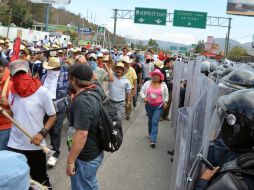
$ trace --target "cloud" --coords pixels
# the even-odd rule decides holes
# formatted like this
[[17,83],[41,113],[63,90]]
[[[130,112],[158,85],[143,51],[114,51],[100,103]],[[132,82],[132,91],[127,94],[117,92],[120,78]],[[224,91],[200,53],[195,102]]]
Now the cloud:
[[[166,26],[143,25],[139,24],[134,24],[132,20],[120,20],[118,21],[117,22],[117,27],[116,32],[117,34],[127,38],[144,40],[148,40],[151,38],[156,40],[169,41],[176,43],[182,43],[188,45],[195,43],[197,41],[195,36],[190,34],[186,34],[177,32],[172,32],[170,28]],[[107,25],[108,30],[112,32],[113,32],[114,25],[114,21],[111,20]]]

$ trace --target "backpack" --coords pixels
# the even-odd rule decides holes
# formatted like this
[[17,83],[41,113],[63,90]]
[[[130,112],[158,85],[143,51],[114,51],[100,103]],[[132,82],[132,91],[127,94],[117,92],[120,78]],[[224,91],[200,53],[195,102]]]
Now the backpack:
[[88,93],[98,99],[100,103],[100,111],[99,126],[99,130],[98,134],[100,139],[100,146],[102,150],[109,152],[113,152],[117,151],[120,147],[122,143],[123,139],[122,123],[120,119],[113,113],[109,113],[107,110],[108,105],[109,107],[110,102],[108,97],[104,98],[103,102],[101,98],[96,92],[92,91],[87,91]]

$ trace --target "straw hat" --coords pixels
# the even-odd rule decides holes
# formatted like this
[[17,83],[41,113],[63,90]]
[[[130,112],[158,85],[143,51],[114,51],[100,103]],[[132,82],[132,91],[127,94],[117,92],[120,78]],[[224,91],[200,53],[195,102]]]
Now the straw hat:
[[154,61],[154,65],[159,68],[160,68],[160,69],[164,67],[163,62],[164,61],[160,61],[159,58],[155,63]]
[[106,62],[111,61],[110,56],[108,55],[104,55],[102,61]]
[[121,61],[119,62],[115,65],[114,69],[116,69],[116,67],[121,67],[124,71],[123,75],[125,75],[128,71],[124,65],[124,63],[122,63]]
[[60,68],[60,59],[56,57],[51,57],[47,63],[46,60],[43,64],[43,66],[45,69],[49,69],[49,70],[53,69]]
[[128,57],[130,56],[123,56],[120,61],[123,62],[129,63],[129,64],[133,62],[133,60]]

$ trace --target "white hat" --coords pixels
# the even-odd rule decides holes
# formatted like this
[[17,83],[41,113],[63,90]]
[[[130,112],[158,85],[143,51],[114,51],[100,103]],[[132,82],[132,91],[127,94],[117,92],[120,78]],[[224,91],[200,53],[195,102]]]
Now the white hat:
[[130,56],[123,56],[120,61],[128,63],[132,63],[134,61],[128,57]]
[[95,59],[96,61],[97,59],[97,55],[95,53],[91,53],[89,56],[90,59],[91,57]]
[[103,53],[98,53],[97,57],[100,58],[98,57],[102,58],[103,57]]

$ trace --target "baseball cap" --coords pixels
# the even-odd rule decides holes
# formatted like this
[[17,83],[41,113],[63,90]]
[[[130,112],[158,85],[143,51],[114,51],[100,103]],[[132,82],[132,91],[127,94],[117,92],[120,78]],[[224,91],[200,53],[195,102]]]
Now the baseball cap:
[[27,73],[29,72],[29,65],[27,61],[21,60],[16,60],[12,62],[11,62],[9,66],[11,75],[13,76],[19,71],[23,71]]
[[93,72],[90,66],[89,66],[85,64],[76,63],[71,66],[70,66],[68,71],[69,73],[69,75],[73,76],[78,79],[87,81],[91,81],[93,76]]

